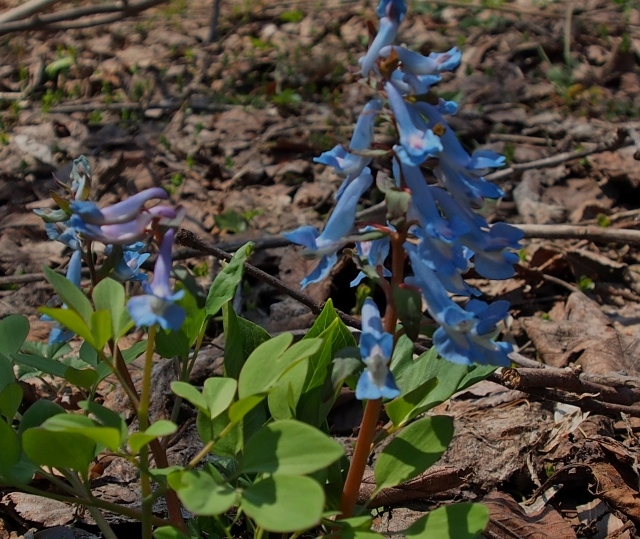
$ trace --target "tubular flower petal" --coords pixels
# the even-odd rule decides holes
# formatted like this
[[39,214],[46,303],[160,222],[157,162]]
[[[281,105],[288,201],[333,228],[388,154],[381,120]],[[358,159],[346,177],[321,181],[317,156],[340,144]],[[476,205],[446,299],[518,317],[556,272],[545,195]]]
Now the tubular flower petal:
[[388,58],[393,50],[402,64],[402,72],[414,75],[438,75],[444,71],[450,71],[454,69],[459,65],[461,58],[461,52],[455,47],[446,53],[431,53],[428,57],[399,46],[386,46],[379,51],[379,57]]
[[[349,183],[361,174],[363,170],[373,159],[369,156],[358,155],[348,151],[341,145],[337,145],[332,150],[325,152],[318,157],[314,158],[314,162],[333,167],[337,173],[347,178],[334,198],[339,199]],[[372,143],[375,120],[381,109],[382,105],[381,100],[373,99],[364,107],[359,116],[349,146],[349,150],[356,151],[368,149]]]
[[[389,254],[390,248],[390,239],[386,235],[384,238],[366,241],[356,242],[356,248],[358,253],[361,258],[366,258],[369,264],[385,277],[391,277],[391,271],[384,267],[384,263]],[[358,286],[362,280],[366,277],[365,273],[361,271],[350,284],[351,287]],[[359,232],[367,232],[376,230],[376,227],[368,226],[363,229]]]
[[[132,244],[123,246],[122,252],[122,256],[116,264],[113,271],[110,275],[113,279],[123,283],[128,281],[143,282],[149,278],[146,273],[140,271],[142,264],[150,257],[150,253],[144,253],[140,252],[146,245],[142,242],[137,242]],[[105,248],[105,254],[108,254],[108,250]]]
[[389,369],[389,364],[393,350],[393,336],[383,331],[379,310],[372,299],[366,298],[362,310],[362,333],[360,339],[360,348],[363,361],[366,367],[358,381],[356,389],[356,398],[360,400],[366,399],[371,400],[383,398],[391,399],[400,395],[400,391],[396,384],[392,374]]
[[112,225],[130,222],[138,216],[145,203],[153,199],[168,199],[168,194],[164,189],[157,187],[153,187],[140,192],[119,203],[100,209],[95,203],[88,201],[75,201],[71,203],[70,208],[73,212],[81,217],[87,224],[102,225]]
[[120,224],[99,226],[87,223],[78,215],[71,215],[70,223],[78,233],[82,234],[86,238],[95,241],[99,241],[105,244],[113,244],[124,245],[133,243],[144,239],[149,235],[148,227],[155,217],[150,213],[146,212],[138,215],[135,220]]
[[354,228],[356,209],[360,198],[373,182],[373,178],[368,167],[363,170],[361,174],[346,187],[333,212],[330,217],[324,230],[320,235],[314,227],[306,226],[282,235],[290,241],[305,247],[308,254],[320,256],[321,260],[317,268],[302,281],[303,288],[309,284],[320,280],[326,276],[337,260],[336,252],[345,242],[345,238]]
[[375,65],[379,57],[380,50],[385,47],[393,43],[398,32],[399,20],[396,18],[385,16],[380,19],[380,27],[378,32],[365,55],[359,59],[359,63],[363,77],[367,77]]
[[169,280],[171,264],[171,256],[174,234],[173,229],[169,229],[164,235],[154,269],[154,276],[151,284],[143,283],[146,295],[132,297],[127,304],[127,308],[131,317],[138,327],[159,324],[164,330],[178,330],[186,318],[186,312],[174,302],[184,296],[184,290],[173,293]]
[[426,160],[427,156],[437,154],[443,149],[439,138],[430,130],[422,130],[417,127],[412,120],[409,108],[415,105],[408,105],[392,83],[386,82],[385,87],[390,105],[394,114],[400,137],[400,146],[393,147],[400,160],[409,165],[418,166]]

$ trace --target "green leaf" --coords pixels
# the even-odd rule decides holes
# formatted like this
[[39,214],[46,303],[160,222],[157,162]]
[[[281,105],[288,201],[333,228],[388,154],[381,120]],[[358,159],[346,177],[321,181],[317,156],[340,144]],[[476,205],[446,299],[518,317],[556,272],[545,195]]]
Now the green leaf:
[[283,355],[293,340],[293,335],[289,333],[283,333],[260,345],[249,357],[245,363],[240,374],[238,388],[238,395],[241,398],[255,394],[268,392],[289,365],[280,361]]
[[385,536],[379,534],[371,530],[372,521],[372,517],[367,515],[338,520],[330,523],[333,526],[337,526],[340,528],[339,535],[340,539],[384,539]]
[[91,330],[93,337],[93,341],[94,345],[97,350],[102,350],[104,346],[112,337],[113,331],[112,332],[111,313],[107,310],[98,310],[100,311],[93,312],[91,316]]
[[59,405],[51,401],[43,399],[39,399],[32,405],[31,405],[23,415],[22,419],[18,428],[18,432],[21,436],[27,429],[40,426],[49,418],[59,414],[64,414],[65,410]]
[[116,412],[108,408],[93,401],[81,401],[77,404],[80,408],[94,415],[101,424],[105,426],[111,427],[119,431],[122,445],[127,438],[128,434],[127,425],[122,416]]
[[229,378],[223,378],[213,377],[207,379],[204,384],[203,391],[203,396],[206,402],[210,417],[214,418],[223,413],[232,403],[236,393],[237,388],[237,384],[236,380]]
[[261,527],[268,531],[283,533],[298,531],[313,527],[319,523],[321,518],[325,499],[322,487],[314,480],[308,477],[298,476],[276,475],[257,482],[243,492],[240,504],[241,509]]
[[44,373],[61,378],[64,378],[68,367],[59,361],[53,359],[49,359],[45,357],[28,354],[15,354],[14,358],[17,363],[32,367]]
[[21,455],[21,448],[19,439],[17,433],[4,421],[0,419],[0,473],[4,475],[11,472],[12,468],[19,462]]
[[105,310],[109,312],[111,334],[109,338],[116,340],[125,334],[133,324],[126,308],[125,301],[125,290],[122,284],[110,278],[105,278],[98,283],[94,289],[92,295],[96,311]]
[[90,321],[93,310],[90,302],[83,292],[64,276],[59,274],[45,265],[43,268],[46,280],[50,283],[56,292],[71,311],[77,313],[86,326]]
[[119,429],[114,428],[101,425],[86,416],[66,413],[48,418],[41,426],[41,427],[53,432],[80,434],[91,440],[97,444],[101,445],[113,451],[117,451],[121,446],[123,442],[121,438]]
[[237,491],[227,483],[218,483],[210,473],[205,470],[192,470],[170,474],[168,478],[169,485],[174,489],[187,510],[198,516],[213,516],[222,514],[236,504],[239,496]]
[[[338,351],[345,348],[358,345],[347,327],[341,319],[337,318],[318,336],[323,340],[324,344],[320,351],[312,356],[309,361],[309,374],[308,381],[305,387],[305,391],[322,386],[329,375],[329,370],[332,361]],[[308,340],[306,335],[304,340]]]
[[442,455],[446,450],[453,436],[453,419],[445,415],[421,418],[403,429],[380,453],[375,464],[374,471],[376,482],[376,493],[385,488],[399,485],[418,476],[440,459]]
[[[22,387],[17,383],[13,382],[5,386],[0,392],[0,414],[2,415],[10,422],[12,421],[22,401],[23,393]],[[0,455],[2,454],[0,450]]]
[[[120,350],[120,353],[125,364],[128,365],[145,353],[147,345],[147,339],[135,343],[128,350]],[[109,366],[104,362],[97,364],[96,371],[99,377],[97,381],[101,381],[113,373]],[[108,361],[113,361],[111,357]]]
[[199,390],[192,385],[186,382],[180,381],[173,381],[170,386],[173,393],[187,401],[193,405],[199,410],[204,413],[209,417],[209,413],[206,399]]
[[422,298],[420,294],[417,290],[395,286],[393,288],[393,295],[398,311],[398,316],[408,337],[413,341],[417,340],[420,330],[420,325],[422,318]]
[[323,309],[316,319],[314,323],[305,336],[304,339],[308,339],[317,337],[329,327],[335,320],[339,318],[336,313],[331,299],[328,299]]
[[245,362],[252,352],[260,345],[272,337],[262,328],[256,324],[245,319],[237,316],[230,304],[226,303],[223,307],[223,319],[225,339],[224,364],[224,369],[225,375],[237,380]]
[[[79,314],[72,310],[67,308],[56,308],[40,307],[38,311],[49,316],[54,320],[58,322],[84,339],[91,344],[95,348],[93,335],[88,325]],[[91,320],[91,312],[86,320]]]
[[240,464],[240,471],[244,473],[256,472],[265,473],[296,474],[301,475],[311,473],[325,468],[340,458],[344,453],[343,447],[321,431],[301,422],[293,420],[284,420],[271,423],[263,427],[254,435],[246,441],[242,460]]
[[399,341],[404,351],[402,354],[395,351],[391,364],[391,370],[399,387],[404,395],[416,389],[426,380],[437,378],[439,383],[428,395],[421,404],[422,413],[447,400],[454,394],[460,390],[462,382],[474,367],[452,363],[438,357],[434,347],[414,360],[411,354],[407,353],[409,339],[404,336]]
[[308,368],[308,362],[304,361],[297,364],[289,370],[279,379],[279,384],[268,394],[268,404],[270,412],[274,419],[286,419],[295,418],[295,413],[297,405],[300,399],[307,376]]
[[429,397],[431,393],[438,384],[436,377],[426,381],[413,390],[397,398],[386,404],[385,410],[396,428],[402,426],[425,411],[425,406],[429,408]]
[[489,521],[489,510],[482,504],[464,502],[450,505],[446,505],[435,510],[422,517],[402,533],[406,538],[425,539],[474,539],[481,536]]
[[67,367],[65,371],[64,378],[66,380],[71,384],[75,386],[87,389],[91,389],[97,383],[99,376],[95,369],[77,369],[73,367]]
[[264,400],[265,396],[258,394],[257,395],[253,395],[241,399],[231,405],[228,412],[229,420],[233,423],[238,423],[242,421],[246,415],[250,413],[254,408]]
[[193,539],[188,535],[186,535],[176,528],[172,526],[163,526],[157,528],[153,531],[153,535],[154,539]]
[[18,352],[29,334],[29,322],[24,316],[18,315],[9,315],[0,321],[0,353],[8,357]]
[[98,354],[95,348],[85,341],[80,347],[79,354],[79,358],[85,363],[95,368],[99,365]]
[[15,382],[15,378],[11,359],[0,354],[0,389],[10,384]]
[[23,449],[28,458],[40,466],[47,466],[60,469],[72,469],[85,474],[96,453],[96,444],[84,435],[70,432],[55,432],[42,427],[36,427],[25,430],[22,437]]
[[215,278],[209,290],[205,306],[207,316],[214,316],[222,307],[226,303],[234,297],[236,288],[242,278],[244,269],[244,263],[253,250],[254,244],[249,242],[237,250],[232,259]]
[[175,423],[167,420],[158,420],[150,426],[145,431],[132,433],[129,437],[129,445],[133,452],[135,453],[139,452],[142,447],[155,439],[175,433],[178,427]]

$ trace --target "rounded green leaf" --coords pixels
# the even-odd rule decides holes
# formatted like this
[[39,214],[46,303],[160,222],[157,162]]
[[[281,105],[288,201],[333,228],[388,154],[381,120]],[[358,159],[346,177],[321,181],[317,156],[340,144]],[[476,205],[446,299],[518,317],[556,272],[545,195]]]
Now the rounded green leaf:
[[30,428],[36,427],[41,425],[49,418],[59,414],[64,414],[65,410],[59,405],[51,401],[43,399],[39,399],[32,405],[31,405],[23,415],[17,432],[21,435],[25,431]]
[[243,458],[240,465],[240,471],[244,473],[252,472],[300,475],[308,474],[325,468],[340,458],[344,453],[343,447],[323,432],[304,423],[294,420],[281,420],[269,424],[263,427],[254,435],[246,441]]
[[128,442],[133,452],[137,452],[145,445],[155,439],[175,433],[177,430],[177,425],[171,421],[165,420],[158,420],[143,432],[137,432],[130,435]]
[[121,336],[128,330],[131,321],[125,304],[125,293],[124,286],[120,283],[110,278],[107,278],[100,281],[94,289],[92,295],[94,302],[97,311],[104,310],[108,310],[111,323],[111,333],[110,338],[118,339]]
[[186,382],[180,381],[173,381],[170,386],[173,393],[194,405],[197,409],[207,415],[209,414],[207,402],[203,395],[192,385]]
[[19,351],[27,337],[29,332],[29,322],[24,316],[18,315],[9,315],[0,321],[0,353],[6,356],[9,356]]
[[283,533],[298,531],[316,526],[321,521],[325,500],[323,488],[314,480],[308,477],[302,476],[275,475],[257,482],[243,492],[240,504],[245,513],[255,521],[257,525],[268,531]]
[[229,378],[212,377],[207,379],[204,384],[203,391],[203,396],[206,402],[210,417],[214,418],[223,413],[230,405],[235,397],[237,386],[236,380]]
[[442,455],[446,450],[453,436],[453,418],[446,416],[434,416],[423,418],[411,424],[402,430],[381,452],[375,464],[374,471],[376,482],[376,493],[384,488],[395,486],[418,476],[440,459]]
[[46,279],[52,286],[57,293],[70,310],[78,314],[83,321],[87,324],[89,323],[93,309],[90,302],[81,290],[77,287],[68,279],[64,276],[59,274],[47,266],[43,266],[43,270]]
[[238,494],[234,488],[227,483],[219,483],[209,474],[203,470],[192,470],[170,474],[168,478],[169,484],[175,491],[187,510],[198,516],[214,516],[224,513],[237,502]]
[[42,424],[42,427],[53,432],[72,433],[82,435],[96,443],[101,445],[113,451],[117,451],[122,444],[121,434],[119,429],[101,425],[85,416],[65,413],[51,417]]
[[0,419],[0,473],[5,474],[11,471],[13,467],[17,464],[21,456],[21,451],[20,442],[17,433],[5,422]]
[[255,243],[249,242],[236,251],[232,258],[229,262],[216,277],[213,282],[208,293],[205,307],[207,316],[214,316],[222,307],[226,303],[234,297],[237,285],[241,281],[244,270],[244,263],[253,250]]
[[260,393],[266,393],[273,383],[282,373],[284,368],[280,363],[275,360],[281,356],[293,341],[293,335],[289,333],[283,333],[263,343],[254,350],[247,359],[240,373],[238,391],[239,397],[242,398]]
[[427,539],[473,539],[479,537],[486,527],[489,521],[489,511],[487,507],[481,504],[464,502],[441,507],[424,516],[402,533],[406,538]]
[[12,382],[0,391],[0,415],[4,415],[10,423],[12,421],[22,401],[23,393],[22,387],[18,383]]
[[23,449],[28,458],[40,466],[47,466],[59,469],[71,469],[81,472],[86,472],[95,455],[96,445],[92,440],[80,434],[68,432],[56,432],[40,427],[27,429],[23,434],[22,439]]

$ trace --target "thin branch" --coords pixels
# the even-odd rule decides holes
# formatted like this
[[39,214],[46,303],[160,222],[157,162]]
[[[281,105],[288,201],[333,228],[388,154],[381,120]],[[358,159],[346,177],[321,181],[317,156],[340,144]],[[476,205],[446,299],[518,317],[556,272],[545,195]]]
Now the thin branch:
[[52,5],[58,2],[60,0],[30,0],[20,5],[1,14],[0,15],[0,24],[6,23],[22,19],[39,12]]
[[496,181],[508,177],[515,172],[519,172],[532,169],[556,166],[567,162],[594,154],[609,151],[613,151],[624,146],[626,129],[618,129],[611,140],[599,143],[589,149],[562,153],[549,157],[525,163],[517,163],[504,170],[497,171],[487,175],[486,179],[490,181]]
[[599,243],[619,243],[631,245],[640,245],[640,231],[627,229],[606,228],[595,226],[573,225],[564,225],[554,224],[550,225],[538,224],[521,224],[515,226],[524,232],[526,238],[557,239],[583,239]]
[[[282,281],[257,268],[249,263],[245,262],[245,272],[250,275],[264,282],[277,290],[282,292],[288,295],[297,301],[310,308],[314,314],[319,314],[325,306],[325,302],[317,302],[307,295],[291,287]],[[180,229],[176,235],[176,243],[183,246],[211,255],[221,260],[229,261],[232,257],[231,254],[205,242],[199,238],[193,233],[184,229]],[[336,309],[336,314],[349,326],[359,329],[361,328],[361,320]]]
[[[37,14],[27,20],[15,21],[0,24],[0,36],[13,32],[34,30],[41,31],[57,31],[82,28],[115,22],[123,18],[135,15],[147,9],[165,2],[167,0],[141,0],[137,2],[125,2],[110,4],[102,4],[77,8],[41,16]],[[87,20],[83,20],[88,17],[94,17]]]

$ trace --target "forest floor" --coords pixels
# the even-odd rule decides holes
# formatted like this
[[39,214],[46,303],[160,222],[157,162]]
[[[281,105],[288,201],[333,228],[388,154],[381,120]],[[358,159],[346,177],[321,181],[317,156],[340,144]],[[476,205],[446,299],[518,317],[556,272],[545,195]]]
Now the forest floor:
[[[519,370],[499,372],[438,408],[456,418],[456,437],[432,476],[385,501],[375,522],[379,532],[394,531],[427,509],[456,500],[481,500],[492,509],[488,538],[628,538],[640,535],[640,342],[640,10],[634,0],[541,1],[535,0],[493,1],[474,7],[463,2],[412,1],[398,40],[423,53],[461,47],[463,64],[435,88],[440,95],[460,102],[460,111],[449,121],[467,148],[491,148],[507,156],[507,168],[490,176],[507,194],[486,216],[524,226],[526,234],[515,278],[498,282],[472,280],[489,299],[509,299],[513,317],[506,337],[517,345]],[[51,300],[52,291],[41,275],[43,264],[58,268],[69,258],[62,244],[48,241],[41,221],[31,210],[50,206],[56,178],[67,182],[73,159],[85,154],[92,165],[94,201],[108,205],[150,186],[162,186],[188,211],[183,226],[211,244],[258,241],[252,263],[295,288],[312,266],[291,246],[264,249],[259,242],[305,224],[321,227],[340,181],[330,169],[313,163],[312,158],[339,143],[346,143],[367,93],[351,69],[367,48],[367,20],[377,21],[373,1],[223,0],[217,41],[208,43],[211,2],[175,0],[114,23],[90,28],[6,33],[0,27],[0,146],[0,318],[19,312],[30,318],[32,339],[46,340],[51,325],[40,321],[37,308]],[[84,521],[71,506],[42,503],[20,492],[0,492],[0,539]],[[241,313],[273,332],[309,327],[312,311],[263,283],[248,280]],[[348,285],[358,270],[344,259],[326,281],[306,289],[316,302],[332,298],[337,308],[350,313],[356,300]],[[114,467],[102,487],[104,496],[127,501],[135,478]],[[351,402],[334,422],[335,433],[347,437],[358,425],[359,404]],[[188,257],[181,262],[205,280],[220,267],[209,257]],[[212,345],[194,375],[194,382],[215,371],[220,350]],[[365,213],[380,200],[375,192],[361,206]],[[52,398],[73,404],[64,392]],[[198,452],[185,441],[181,451]]]

